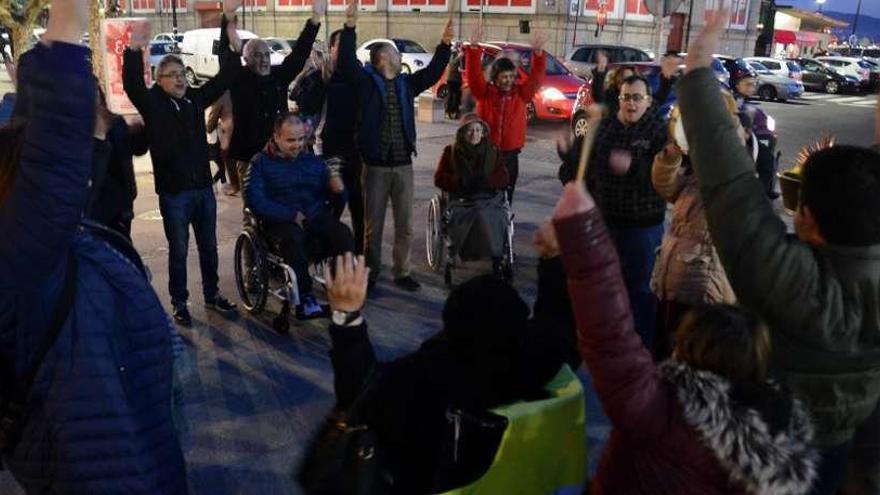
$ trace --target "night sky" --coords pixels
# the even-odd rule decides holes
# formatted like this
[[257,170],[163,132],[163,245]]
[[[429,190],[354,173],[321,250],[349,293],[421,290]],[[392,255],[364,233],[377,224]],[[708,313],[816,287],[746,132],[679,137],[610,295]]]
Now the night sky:
[[[847,13],[854,13],[859,0],[827,0],[821,9]],[[880,18],[880,0],[862,0],[861,13],[867,15]],[[810,10],[816,10],[817,6],[815,0],[777,0],[777,5],[791,5],[795,7]]]

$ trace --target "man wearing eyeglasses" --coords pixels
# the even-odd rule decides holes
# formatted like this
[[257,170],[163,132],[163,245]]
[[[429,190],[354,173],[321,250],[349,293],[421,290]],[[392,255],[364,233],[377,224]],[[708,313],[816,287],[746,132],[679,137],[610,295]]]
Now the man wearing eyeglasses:
[[129,98],[144,119],[165,234],[169,244],[169,289],[175,322],[182,326],[191,326],[192,322],[187,306],[187,259],[190,224],[192,226],[198,248],[205,307],[227,315],[235,312],[235,305],[222,296],[218,289],[218,260],[216,234],[216,200],[213,193],[205,125],[205,110],[223,94],[241,70],[241,63],[226,64],[216,76],[197,89],[188,86],[182,61],[175,55],[165,55],[156,68],[156,83],[149,90],[145,85],[142,49],[149,43],[149,28],[133,32],[123,59],[123,87]]
[[647,80],[637,74],[624,79],[619,94],[619,110],[601,121],[598,128],[587,174],[587,184],[601,209],[618,250],[637,329],[646,346],[651,347],[655,325],[656,300],[650,289],[650,281],[657,249],[663,237],[663,224],[666,208],[665,202],[654,190],[651,179],[651,170],[654,156],[663,149],[667,139],[666,126],[653,103]]

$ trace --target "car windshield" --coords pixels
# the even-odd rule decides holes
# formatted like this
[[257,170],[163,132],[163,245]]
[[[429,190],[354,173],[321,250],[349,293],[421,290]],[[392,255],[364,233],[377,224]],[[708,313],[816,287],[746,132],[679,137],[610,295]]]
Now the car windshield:
[[861,60],[856,63],[862,68],[871,70],[874,66],[870,63],[864,60]]
[[156,56],[163,56],[169,53],[173,53],[173,43],[169,41],[168,42],[162,41],[164,42],[154,42],[150,44],[150,54]]
[[405,39],[393,39],[394,42],[397,48],[400,53],[408,53],[423,54],[428,53],[421,45],[414,41]]
[[267,44],[268,44],[271,50],[276,52],[283,51],[289,51],[290,47],[285,41],[276,39],[274,40],[268,40]]
[[[742,59],[736,59],[735,58],[734,63],[738,69],[747,70],[749,70],[749,65]],[[763,70],[767,70],[765,66]]]
[[[554,57],[545,51],[546,65],[545,75],[568,75],[570,72]],[[520,61],[524,70],[529,74],[531,70],[531,50],[518,50]]]

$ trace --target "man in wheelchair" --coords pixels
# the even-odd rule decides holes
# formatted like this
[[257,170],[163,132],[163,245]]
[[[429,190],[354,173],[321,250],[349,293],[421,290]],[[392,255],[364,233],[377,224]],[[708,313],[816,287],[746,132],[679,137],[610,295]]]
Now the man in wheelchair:
[[353,250],[354,242],[351,230],[333,215],[329,203],[331,195],[344,195],[343,181],[337,173],[333,173],[324,161],[308,152],[306,147],[309,131],[296,114],[288,113],[277,117],[273,135],[263,150],[253,158],[244,179],[245,204],[261,222],[264,232],[278,241],[279,253],[287,264],[295,270],[301,305],[297,307],[297,318],[311,318],[324,316],[323,310],[314,297],[308,267],[307,241],[317,238],[321,248],[321,255],[329,257]]
[[453,144],[445,147],[434,176],[435,185],[448,195],[448,207],[451,213],[448,219],[447,232],[452,244],[451,254],[463,260],[474,260],[489,256],[493,261],[493,269],[500,275],[502,257],[510,220],[509,209],[503,192],[509,184],[509,175],[498,151],[488,140],[489,126],[474,113],[463,116]]

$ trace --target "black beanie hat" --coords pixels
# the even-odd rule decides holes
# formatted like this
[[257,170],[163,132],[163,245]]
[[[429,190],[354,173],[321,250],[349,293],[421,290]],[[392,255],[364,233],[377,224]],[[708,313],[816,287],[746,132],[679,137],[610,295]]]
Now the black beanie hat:
[[444,332],[453,348],[464,350],[468,348],[491,349],[518,349],[524,340],[530,309],[514,288],[496,276],[482,275],[465,282],[453,290],[447,300],[442,313]]

